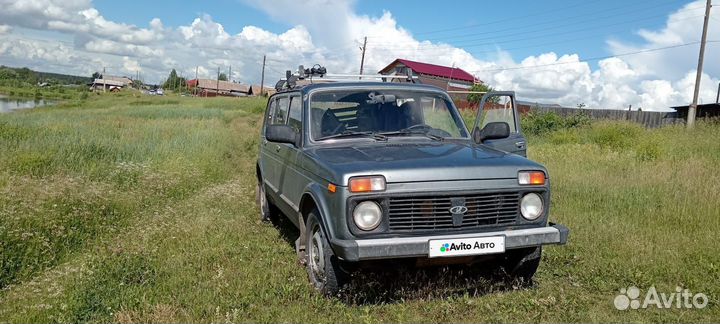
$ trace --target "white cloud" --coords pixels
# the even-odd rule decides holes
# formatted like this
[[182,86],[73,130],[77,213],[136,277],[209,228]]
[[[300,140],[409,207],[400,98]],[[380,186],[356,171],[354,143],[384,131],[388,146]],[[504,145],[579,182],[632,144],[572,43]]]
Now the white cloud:
[[123,68],[127,71],[138,71],[140,70],[140,66],[138,61],[127,57],[123,57]]
[[150,56],[160,56],[164,55],[164,51],[159,48],[152,48],[148,46],[123,43],[113,41],[104,39],[95,39],[84,44],[84,49],[90,52],[111,54],[127,56],[149,57]]
[[91,2],[87,0],[71,0],[67,1],[47,0],[0,0],[0,5],[3,9],[0,13],[0,20],[19,27],[54,30],[76,34],[80,33],[120,41],[137,44],[146,44],[159,39],[158,34],[153,30],[146,29],[122,23],[118,23],[106,20],[96,9],[91,6]]
[[[616,54],[696,42],[700,40],[703,23],[705,1],[699,0],[689,3],[668,16],[664,27],[657,31],[641,29],[637,34],[644,40],[640,45],[612,40],[608,42],[611,51]],[[623,59],[641,73],[667,79],[676,78],[692,69],[696,69],[699,45],[694,45],[666,50],[659,52],[652,52],[623,57]],[[709,40],[720,40],[720,24],[715,20],[710,20],[708,31]],[[720,60],[708,59],[703,69],[714,75],[720,74]],[[706,48],[706,58],[720,57],[720,46],[713,44],[709,44]],[[718,9],[714,9],[713,14],[718,13]]]
[[[0,0],[0,63],[87,74],[105,67],[113,74],[134,75],[138,70],[149,82],[160,82],[172,67],[185,76],[213,77],[219,67],[224,73],[232,65],[233,78],[245,82],[259,82],[261,56],[268,55],[266,81],[270,84],[286,70],[304,64],[322,63],[335,73],[358,73],[361,38],[372,34],[366,55],[365,72],[373,73],[399,57],[445,65],[455,65],[473,73],[498,89],[516,90],[523,99],[574,106],[580,103],[599,108],[625,108],[628,104],[645,109],[664,109],[671,105],[686,104],[692,97],[697,47],[691,46],[601,60],[595,69],[575,53],[542,53],[517,60],[499,47],[491,59],[477,59],[467,51],[444,43],[419,40],[408,30],[404,29],[389,11],[377,17],[356,14],[353,1],[309,0],[305,1],[283,0],[273,1],[243,0],[274,19],[295,26],[282,33],[274,33],[257,26],[245,26],[238,34],[230,34],[220,22],[203,13],[186,25],[175,27],[165,26],[159,18],[154,18],[144,27],[108,20],[87,0]],[[703,1],[697,0],[669,15],[665,26],[658,30],[639,30],[640,43],[630,43],[608,39],[608,49],[617,54],[693,42],[699,39]],[[713,44],[707,47],[705,73],[701,87],[701,102],[713,100],[720,68],[720,60],[709,59],[720,55],[720,46]],[[70,43],[38,40],[24,37],[25,31],[72,39]],[[710,24],[710,40],[720,37],[720,24]]]

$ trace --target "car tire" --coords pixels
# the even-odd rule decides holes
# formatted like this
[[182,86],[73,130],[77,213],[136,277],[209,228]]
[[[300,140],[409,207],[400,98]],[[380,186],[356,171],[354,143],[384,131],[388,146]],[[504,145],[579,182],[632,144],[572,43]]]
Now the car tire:
[[277,214],[277,209],[268,199],[264,186],[261,181],[259,181],[256,190],[256,201],[259,207],[260,211],[260,220],[264,222],[271,222]]
[[534,276],[540,264],[542,252],[542,246],[509,251],[503,263],[503,267],[506,274],[510,276],[510,278],[515,279],[527,284],[531,283]]
[[306,251],[305,255],[306,259],[306,267],[310,281],[314,288],[323,294],[329,296],[333,296],[340,292],[347,279],[348,275],[341,267],[341,260],[335,256],[328,242],[327,237],[318,219],[319,214],[317,210],[313,210],[307,217],[306,226]]

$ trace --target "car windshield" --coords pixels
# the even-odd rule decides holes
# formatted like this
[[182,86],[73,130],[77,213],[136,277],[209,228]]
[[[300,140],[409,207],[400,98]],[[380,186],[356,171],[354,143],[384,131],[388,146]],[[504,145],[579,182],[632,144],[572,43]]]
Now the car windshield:
[[335,138],[371,138],[382,141],[389,136],[421,136],[436,140],[442,140],[446,138],[468,138],[467,132],[457,111],[447,97],[437,93],[425,91],[381,90],[336,90],[315,92],[310,99],[310,128],[312,140],[318,141]]

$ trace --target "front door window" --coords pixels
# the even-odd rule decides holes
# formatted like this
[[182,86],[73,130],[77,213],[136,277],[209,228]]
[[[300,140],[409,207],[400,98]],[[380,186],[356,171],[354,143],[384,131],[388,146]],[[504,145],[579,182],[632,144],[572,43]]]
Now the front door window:
[[511,133],[516,133],[517,129],[515,121],[515,110],[513,106],[515,103],[509,95],[494,95],[490,94],[487,98],[480,112],[479,118],[479,126],[482,130],[488,123],[495,122],[504,122],[509,125]]

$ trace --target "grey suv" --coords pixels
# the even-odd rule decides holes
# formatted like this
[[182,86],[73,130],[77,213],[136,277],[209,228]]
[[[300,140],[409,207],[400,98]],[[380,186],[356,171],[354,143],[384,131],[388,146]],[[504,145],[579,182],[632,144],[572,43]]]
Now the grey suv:
[[565,226],[549,223],[550,190],[547,170],[541,165],[526,158],[526,143],[521,131],[513,92],[490,92],[484,96],[472,133],[468,130],[447,92],[435,87],[409,83],[383,82],[338,82],[311,84],[286,88],[270,97],[262,126],[260,152],[257,167],[257,198],[263,221],[280,214],[286,216],[300,231],[296,249],[314,287],[326,294],[336,294],[347,278],[349,265],[358,265],[367,260],[402,259],[414,261],[469,262],[481,256],[495,256],[489,265],[503,267],[509,275],[527,280],[533,276],[540,262],[542,245],[566,243],[569,231]]

